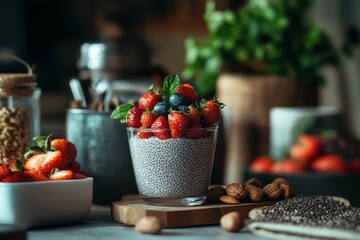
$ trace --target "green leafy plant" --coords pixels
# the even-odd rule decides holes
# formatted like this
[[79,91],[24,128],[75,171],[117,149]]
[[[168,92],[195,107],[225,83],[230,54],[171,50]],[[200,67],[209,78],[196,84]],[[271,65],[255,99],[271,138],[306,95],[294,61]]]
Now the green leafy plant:
[[215,90],[216,80],[220,72],[234,72],[249,75],[267,75],[288,76],[303,84],[315,83],[320,85],[325,82],[321,70],[324,65],[337,64],[338,60],[337,52],[326,33],[319,27],[312,23],[307,15],[307,11],[311,5],[309,0],[279,0],[275,1],[263,0],[250,0],[246,5],[235,11],[219,11],[215,9],[215,5],[213,1],[207,3],[205,19],[209,33],[208,38],[201,40],[190,38],[186,40],[186,67],[183,73],[185,77],[190,78],[194,77],[197,87],[201,94],[205,95],[209,94]]

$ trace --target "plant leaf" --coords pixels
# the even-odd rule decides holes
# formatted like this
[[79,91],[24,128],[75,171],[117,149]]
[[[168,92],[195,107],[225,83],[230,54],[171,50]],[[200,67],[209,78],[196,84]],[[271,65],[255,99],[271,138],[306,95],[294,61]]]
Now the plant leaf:
[[113,119],[119,120],[118,119],[123,123],[126,123],[127,117],[127,116],[130,111],[134,106],[133,104],[127,103],[129,104],[124,104],[120,105],[112,112],[111,117]]
[[46,137],[44,149],[45,151],[46,152],[51,150],[51,138],[52,134],[50,134]]
[[16,159],[15,162],[15,168],[19,171],[23,172],[24,171],[24,167],[22,162],[18,159]]
[[163,92],[164,96],[163,97],[165,101],[167,101],[171,95],[176,93],[180,85],[180,79],[178,75],[177,74],[175,75],[171,75],[167,76],[164,78],[163,87]]
[[40,148],[44,148],[45,146],[45,144],[47,136],[37,136],[32,139],[35,141],[36,145],[40,147]]

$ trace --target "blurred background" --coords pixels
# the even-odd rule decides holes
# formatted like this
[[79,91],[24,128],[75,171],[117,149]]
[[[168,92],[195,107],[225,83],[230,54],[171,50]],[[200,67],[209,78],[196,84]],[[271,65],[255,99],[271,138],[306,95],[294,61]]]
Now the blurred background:
[[[226,182],[242,179],[238,169],[250,164],[253,159],[260,155],[271,155],[280,158],[285,154],[278,154],[273,150],[284,135],[280,132],[280,137],[274,137],[277,133],[270,134],[273,129],[270,117],[271,110],[276,107],[323,106],[331,107],[330,118],[341,113],[341,129],[352,142],[356,142],[353,148],[359,149],[357,142],[360,136],[360,0],[347,0],[273,1],[217,0],[213,6],[204,0],[144,0],[13,0],[0,2],[0,30],[0,51],[10,52],[29,62],[38,76],[39,86],[42,90],[41,105],[42,134],[54,133],[57,137],[66,137],[65,124],[66,112],[73,98],[68,81],[74,77],[84,80],[91,78],[90,60],[80,60],[91,53],[84,43],[103,43],[113,52],[105,52],[109,58],[105,64],[108,68],[107,78],[116,80],[147,79],[156,82],[168,73],[179,73],[185,79],[193,82],[202,96],[210,96],[215,92],[228,107],[224,112],[223,123],[227,146],[223,157],[229,165],[225,170]],[[231,82],[234,73],[255,78],[251,86],[245,86],[242,81]],[[24,70],[15,64],[1,63],[0,72],[20,72]],[[278,75],[299,79],[294,83],[280,84],[272,77]],[[289,112],[276,120],[280,124],[288,122]],[[235,92],[230,91],[237,83],[242,90]],[[280,2],[274,7],[267,6],[268,2]],[[244,10],[242,17],[232,14]],[[239,126],[234,137],[229,133]],[[289,146],[295,139],[286,139]],[[319,114],[316,109],[310,116]],[[257,75],[265,81],[258,80]],[[231,60],[239,60],[235,64]]]

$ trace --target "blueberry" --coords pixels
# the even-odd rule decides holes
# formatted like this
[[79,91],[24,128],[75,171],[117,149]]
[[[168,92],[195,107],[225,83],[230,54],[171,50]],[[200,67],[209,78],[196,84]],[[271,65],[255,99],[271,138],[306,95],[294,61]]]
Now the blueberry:
[[170,104],[169,104],[165,102],[159,102],[154,106],[154,110],[159,116],[161,115],[166,117],[168,115],[170,107]]
[[178,93],[174,93],[176,94],[171,95],[169,99],[169,104],[170,102],[171,107],[178,107],[182,105],[186,105],[187,103],[186,99],[183,94]]
[[179,111],[186,113],[188,110],[188,106],[184,105],[182,105],[178,107]]

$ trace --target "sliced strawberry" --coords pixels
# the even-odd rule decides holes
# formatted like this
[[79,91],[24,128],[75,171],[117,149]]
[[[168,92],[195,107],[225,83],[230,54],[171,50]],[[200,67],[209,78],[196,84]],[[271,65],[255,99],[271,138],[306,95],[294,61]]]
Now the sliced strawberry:
[[60,169],[63,165],[63,156],[61,152],[57,150],[58,151],[51,152],[51,151],[46,153],[45,155],[46,155],[45,159],[41,165],[40,167],[40,171],[45,174],[50,174],[51,171],[56,168]]
[[[145,139],[149,138],[153,136],[152,132],[148,131],[143,131],[141,130],[137,132],[137,136],[140,138]],[[143,127],[141,127],[141,129],[146,129]]]
[[16,169],[16,164],[15,166],[16,159],[9,159],[7,162],[7,166],[11,169]]
[[198,123],[192,123],[188,128],[187,133],[186,131],[186,136],[189,138],[194,139],[198,139],[203,137],[204,133],[204,132],[202,128],[204,128]]
[[27,182],[28,180],[26,176],[25,176],[23,172],[18,172],[18,171],[16,172],[12,172],[12,173],[1,180],[3,182]]
[[74,173],[74,179],[85,179],[88,177],[86,175],[79,173]]
[[141,119],[141,118],[143,111],[144,110],[137,107],[133,107],[130,111],[127,116],[127,121],[126,121],[128,126],[131,127],[138,128],[142,126]]
[[12,173],[11,169],[7,166],[5,166],[1,164],[0,165],[0,181],[1,179],[6,177]]
[[49,176],[50,179],[53,180],[69,180],[74,178],[74,174],[73,171],[69,170],[58,170],[60,171],[55,171],[51,174]]
[[75,145],[69,141],[65,139],[55,139],[51,141],[51,147],[61,152],[63,157],[63,160],[61,168],[64,168],[74,162],[77,156],[77,151]]
[[181,84],[177,90],[177,93],[179,93],[183,95],[186,98],[188,105],[193,104],[197,99],[197,94],[195,90],[192,85],[188,84]]
[[192,123],[200,123],[200,113],[197,109],[193,108],[190,108],[187,113],[189,116]]
[[163,101],[161,95],[156,94],[152,92],[148,92],[141,96],[139,100],[139,108],[143,109],[144,110],[148,109],[149,110],[153,110],[156,103]]
[[151,126],[152,123],[156,120],[157,116],[154,112],[147,110],[146,110],[142,113],[141,118],[141,123],[143,128],[147,128]]
[[151,130],[152,129],[156,131],[153,131],[154,136],[155,136],[160,139],[165,140],[170,138],[169,125],[167,119],[163,116],[159,116],[154,122],[151,126]]
[[31,171],[26,171],[24,172],[24,176],[30,181],[48,181],[50,180],[46,175],[39,171],[29,170]]
[[34,155],[27,160],[24,165],[24,167],[27,171],[28,170],[40,171],[41,166],[45,160],[46,158],[46,154],[44,153],[42,154],[40,154]]
[[171,132],[171,136],[174,138],[179,138],[185,135],[187,127],[189,126],[190,122],[190,118],[183,113],[179,112],[173,112],[168,115],[168,119]]

